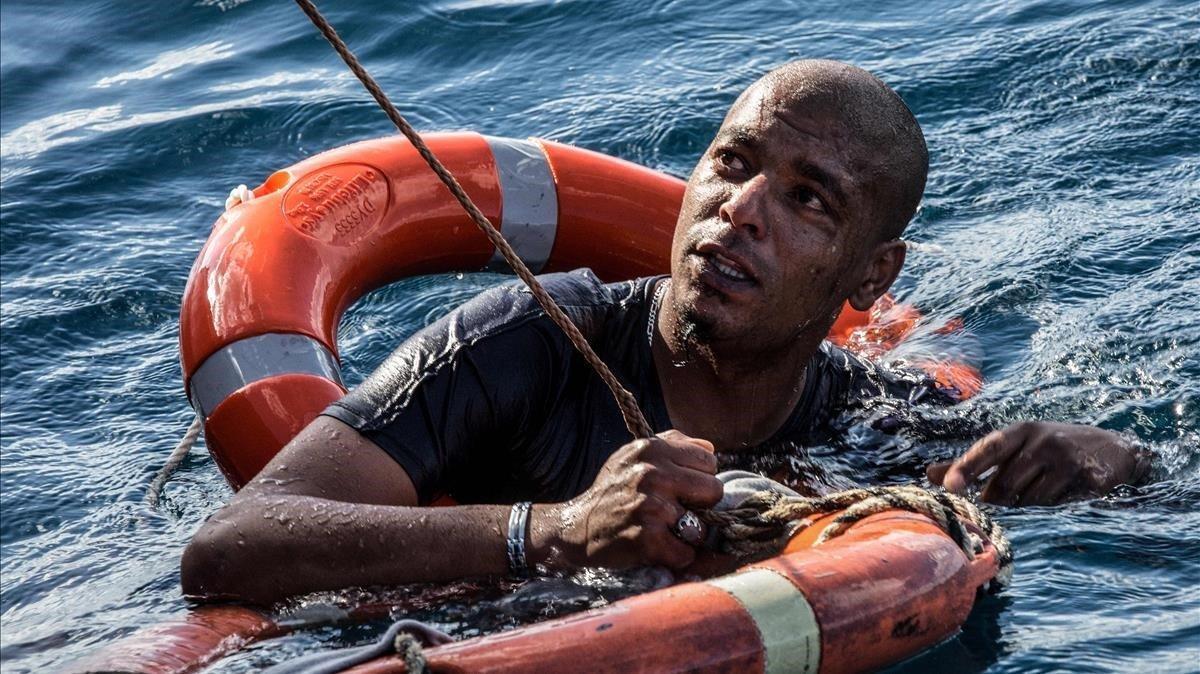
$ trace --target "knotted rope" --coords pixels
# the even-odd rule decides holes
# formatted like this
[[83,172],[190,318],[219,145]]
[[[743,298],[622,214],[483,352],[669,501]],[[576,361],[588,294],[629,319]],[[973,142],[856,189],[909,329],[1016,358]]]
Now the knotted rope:
[[[781,551],[789,538],[798,531],[810,525],[812,516],[849,508],[823,530],[818,544],[838,535],[859,519],[882,510],[898,508],[927,515],[941,526],[972,559],[977,547],[958,518],[964,518],[976,525],[995,545],[1006,565],[1012,559],[1002,532],[977,508],[964,499],[909,486],[851,490],[816,499],[788,497],[760,491],[733,511],[701,513],[702,519],[721,530],[727,551],[743,558],[765,558]],[[635,399],[593,350],[577,327],[546,291],[500,233],[472,201],[455,178],[433,154],[418,133],[401,114],[311,0],[295,0],[399,130],[403,134],[529,289],[536,301],[608,387],[615,399],[627,428],[636,439],[654,435]]]
[[428,667],[423,647],[443,645],[452,642],[453,638],[448,634],[417,620],[406,619],[393,624],[391,629],[396,631],[392,646],[395,653],[399,655],[404,662],[408,674],[427,674]]
[[425,657],[421,640],[409,632],[400,632],[395,637],[393,647],[396,653],[400,656],[404,663],[408,674],[426,674],[428,670],[428,665]]
[[996,549],[1000,567],[994,582],[1000,587],[1005,586],[1011,576],[1012,556],[1010,545],[1002,529],[985,513],[969,500],[946,492],[929,490],[913,485],[897,485],[852,489],[818,497],[791,496],[771,491],[756,492],[732,510],[700,512],[700,518],[720,532],[719,550],[746,562],[764,559],[780,553],[791,538],[811,526],[818,517],[837,511],[844,511],[821,529],[814,545],[819,545],[844,533],[855,523],[870,515],[890,510],[902,510],[926,516],[950,536],[971,560],[983,549],[981,539],[964,525],[964,521],[973,525]]

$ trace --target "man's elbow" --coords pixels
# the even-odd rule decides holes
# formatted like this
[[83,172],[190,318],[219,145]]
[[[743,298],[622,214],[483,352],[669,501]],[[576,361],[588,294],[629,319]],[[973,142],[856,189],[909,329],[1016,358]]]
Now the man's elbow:
[[236,587],[237,579],[245,575],[244,545],[238,545],[238,527],[235,521],[221,517],[225,513],[219,513],[200,528],[185,549],[181,561],[181,584],[184,595],[190,598],[207,600],[246,599],[241,588]]

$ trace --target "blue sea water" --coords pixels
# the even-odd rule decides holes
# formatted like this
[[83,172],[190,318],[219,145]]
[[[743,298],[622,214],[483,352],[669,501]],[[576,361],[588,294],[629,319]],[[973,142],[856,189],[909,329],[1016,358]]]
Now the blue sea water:
[[[917,244],[896,291],[936,320],[960,315],[982,342],[987,386],[974,408],[1008,420],[1042,418],[1090,423],[1137,434],[1159,454],[1158,482],[1100,499],[1051,508],[996,509],[1013,540],[1018,562],[1012,588],[980,603],[959,637],[902,667],[908,671],[1198,671],[1200,660],[1200,256],[1200,14],[1190,2],[794,2],[461,0],[403,3],[323,2],[328,16],[417,128],[554,138],[686,176],[739,90],[772,66],[797,57],[835,58],[863,66],[889,81],[912,106],[928,137],[933,163],[924,205],[906,237]],[[177,346],[178,309],[187,274],[229,190],[326,148],[393,132],[387,120],[292,3],[277,0],[207,0],[173,3],[6,1],[0,8],[0,559],[0,662],[6,672],[51,670],[118,638],[186,611],[178,586],[178,558],[190,535],[231,493],[210,458],[198,448],[180,468],[157,511],[142,503],[147,484],[192,418],[182,392]],[[402,338],[496,278],[445,275],[407,281],[369,296],[351,311],[340,330],[347,379],[357,382]],[[361,642],[378,632],[370,628],[317,628],[256,646],[218,666],[221,671],[249,671],[306,651]],[[492,617],[450,608],[423,614],[465,634]]]

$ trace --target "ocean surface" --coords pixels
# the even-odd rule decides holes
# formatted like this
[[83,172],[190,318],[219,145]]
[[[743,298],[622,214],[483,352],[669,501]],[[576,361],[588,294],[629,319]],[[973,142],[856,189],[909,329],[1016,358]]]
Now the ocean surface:
[[[1156,482],[1068,506],[995,510],[1018,555],[1012,588],[980,602],[960,636],[899,668],[908,672],[1200,671],[1200,81],[1200,14],[1193,2],[793,2],[468,0],[402,3],[324,1],[324,10],[409,119],[421,130],[461,130],[562,140],[686,177],[737,92],[769,68],[796,57],[836,58],[870,69],[895,87],[913,108],[928,137],[933,163],[924,205],[906,237],[916,244],[896,291],[936,322],[959,315],[981,341],[986,389],[963,413],[1083,422],[1136,434],[1159,455]],[[177,564],[189,536],[231,493],[201,445],[173,476],[157,509],[143,503],[147,485],[193,417],[182,390],[177,340],[179,303],[190,269],[229,190],[332,146],[393,133],[388,121],[293,4],[282,0],[5,2],[0,7],[0,394],[0,662],[5,672],[48,672],[136,630],[185,613]],[[347,380],[356,383],[401,339],[498,278],[448,274],[405,281],[369,296],[349,311],[340,332]],[[513,616],[569,610],[604,601],[604,580],[536,586],[513,598],[418,603],[415,614],[462,635],[504,627]],[[253,647],[219,664],[217,671],[245,673],[302,653],[370,641],[381,629],[376,625],[314,628]]]

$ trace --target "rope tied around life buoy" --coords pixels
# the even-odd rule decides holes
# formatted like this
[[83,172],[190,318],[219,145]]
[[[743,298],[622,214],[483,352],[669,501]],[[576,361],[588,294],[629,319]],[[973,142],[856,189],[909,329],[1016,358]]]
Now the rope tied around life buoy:
[[225,202],[225,210],[228,211],[237,206],[243,203],[247,203],[251,201],[255,198],[254,192],[244,184],[240,184],[231,190]]
[[402,632],[397,633],[393,643],[393,648],[403,661],[408,674],[427,674],[428,667],[421,640],[409,632]]
[[734,509],[722,511],[703,511],[698,514],[705,523],[719,531],[719,550],[747,563],[774,556],[783,550],[791,538],[813,525],[817,517],[839,511],[843,512],[822,528],[814,544],[820,545],[846,532],[852,525],[868,516],[890,510],[913,512],[927,517],[946,533],[971,560],[984,548],[979,536],[963,523],[968,523],[995,548],[1000,565],[992,587],[997,590],[1005,586],[1011,577],[1013,559],[1010,544],[1001,527],[970,500],[947,492],[930,490],[914,485],[892,485],[851,489],[819,497],[793,496],[771,491],[755,492]]

